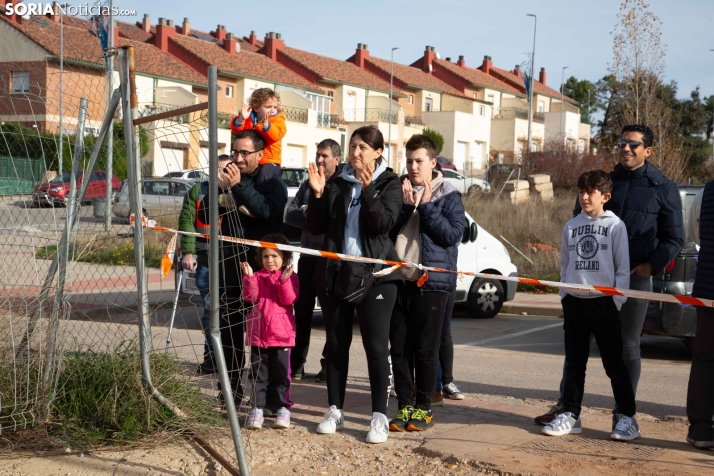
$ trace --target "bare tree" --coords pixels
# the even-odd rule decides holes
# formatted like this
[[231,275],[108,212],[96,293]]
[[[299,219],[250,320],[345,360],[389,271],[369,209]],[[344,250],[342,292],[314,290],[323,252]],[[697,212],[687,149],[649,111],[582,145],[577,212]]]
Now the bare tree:
[[624,0],[621,4],[613,34],[613,61],[609,66],[609,70],[616,82],[618,91],[613,96],[614,102],[608,106],[613,106],[612,127],[618,129],[627,124],[646,124],[654,131],[653,155],[650,160],[668,177],[676,181],[681,181],[686,174],[689,153],[679,142],[679,130],[678,124],[666,99],[666,85],[663,80],[665,68],[666,45],[661,42],[661,31],[662,21],[650,9],[650,5],[643,0]]

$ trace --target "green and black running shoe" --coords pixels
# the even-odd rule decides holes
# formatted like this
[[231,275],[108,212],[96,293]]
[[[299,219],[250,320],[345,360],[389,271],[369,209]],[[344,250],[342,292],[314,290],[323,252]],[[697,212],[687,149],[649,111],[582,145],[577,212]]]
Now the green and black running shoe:
[[414,410],[413,406],[407,405],[399,409],[395,417],[390,421],[389,430],[399,432],[404,432]]
[[424,410],[419,408],[415,408],[411,414],[411,417],[408,422],[406,426],[406,431],[425,431],[433,426],[433,415],[432,410]]

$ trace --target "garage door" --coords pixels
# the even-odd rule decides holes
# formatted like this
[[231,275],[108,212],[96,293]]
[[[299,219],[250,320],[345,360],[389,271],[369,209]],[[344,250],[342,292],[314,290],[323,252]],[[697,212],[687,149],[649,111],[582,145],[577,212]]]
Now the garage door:
[[285,146],[282,151],[282,167],[303,167],[307,164],[304,163],[304,152],[305,148],[303,146],[288,144],[286,148]]
[[457,142],[455,154],[454,159],[454,163],[455,167],[459,170],[463,170],[466,163],[467,151],[468,147],[466,142]]
[[167,172],[179,171],[183,170],[184,156],[184,152],[182,149],[166,148],[161,147],[160,152],[161,150],[160,156],[155,158],[154,169],[154,174],[159,177],[164,176]]
[[476,141],[474,145],[473,156],[473,162],[470,167],[476,169],[481,169],[485,168],[483,161],[483,143]]

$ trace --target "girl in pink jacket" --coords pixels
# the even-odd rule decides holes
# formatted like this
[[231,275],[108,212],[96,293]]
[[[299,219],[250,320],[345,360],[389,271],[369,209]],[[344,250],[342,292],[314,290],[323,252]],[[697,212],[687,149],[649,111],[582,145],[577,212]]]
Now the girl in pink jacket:
[[[249,379],[254,389],[253,408],[250,413],[246,427],[254,429],[263,428],[263,408],[267,407],[278,411],[273,428],[290,428],[290,413],[289,409],[292,405],[290,398],[290,352],[295,343],[295,319],[292,305],[298,298],[299,288],[297,275],[293,274],[292,253],[270,248],[258,248],[257,253],[263,268],[255,273],[247,262],[240,262],[243,279],[243,298],[246,302],[254,304],[246,322],[246,345],[251,345],[251,359],[252,371]],[[288,238],[281,234],[273,234],[263,237],[261,241],[273,243],[289,244]],[[267,390],[269,384],[276,389],[266,396]]]

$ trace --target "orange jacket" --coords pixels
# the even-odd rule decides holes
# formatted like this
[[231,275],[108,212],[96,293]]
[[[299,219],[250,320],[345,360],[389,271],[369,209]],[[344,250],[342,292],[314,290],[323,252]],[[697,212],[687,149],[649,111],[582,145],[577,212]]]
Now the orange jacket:
[[280,108],[277,113],[269,118],[269,126],[264,129],[262,122],[257,122],[257,117],[253,111],[241,126],[237,125],[237,122],[242,116],[234,116],[230,122],[230,128],[235,133],[245,130],[253,130],[262,136],[265,141],[266,145],[263,156],[258,164],[266,164],[270,163],[274,164],[281,165],[281,140],[286,134],[285,116]]

